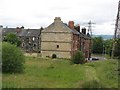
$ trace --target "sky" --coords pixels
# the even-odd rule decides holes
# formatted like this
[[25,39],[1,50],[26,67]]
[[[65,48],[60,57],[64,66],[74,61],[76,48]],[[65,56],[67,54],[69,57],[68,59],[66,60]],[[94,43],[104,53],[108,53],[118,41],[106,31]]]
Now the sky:
[[76,24],[78,24],[82,27],[80,28],[86,27],[87,29],[88,24],[87,24],[90,20],[94,23],[92,29],[92,33],[98,35],[96,34],[100,35],[103,34],[103,35],[107,34],[112,35],[114,34],[115,22],[117,14],[118,6],[118,1],[120,0],[0,0],[0,25],[3,25],[3,27],[19,27],[23,26],[26,28],[33,28],[37,29],[41,27],[41,26],[45,28],[46,27],[50,25],[54,20],[55,17],[61,17],[61,19],[64,23],[68,23],[70,21],[74,21],[76,26]]

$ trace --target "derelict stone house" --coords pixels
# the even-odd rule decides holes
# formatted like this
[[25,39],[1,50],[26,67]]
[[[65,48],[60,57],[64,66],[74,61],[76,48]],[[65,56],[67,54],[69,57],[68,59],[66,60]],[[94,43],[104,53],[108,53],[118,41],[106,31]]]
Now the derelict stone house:
[[61,21],[60,17],[57,17],[55,18],[53,23],[43,30],[42,29],[41,36],[41,56],[44,57],[50,57],[54,54],[56,54],[58,58],[71,58],[72,54],[78,50],[80,50],[84,52],[86,58],[89,58],[90,56],[90,42],[91,40],[89,36],[84,33],[82,33],[80,32],[80,28],[79,26],[77,30],[76,31],[74,24],[74,22],[73,21],[69,21],[69,22],[68,26]]
[[25,51],[29,53],[38,53],[39,52],[40,54],[40,36],[41,30],[39,29],[25,29],[23,30],[17,35],[19,38],[21,42],[21,46],[20,47]]
[[23,25],[22,27],[13,28],[9,28],[5,27],[7,28],[2,28],[2,37],[3,41],[4,39],[8,33],[12,33],[16,34],[16,35],[19,39],[21,41],[21,45],[20,46],[25,52],[32,53],[40,52],[40,36],[42,28],[40,29],[24,29]]
[[17,28],[19,27],[15,28],[11,28],[5,27],[7,28],[2,28],[2,39],[3,41],[8,33],[13,33],[17,35],[18,35],[18,34],[21,30],[23,28]]

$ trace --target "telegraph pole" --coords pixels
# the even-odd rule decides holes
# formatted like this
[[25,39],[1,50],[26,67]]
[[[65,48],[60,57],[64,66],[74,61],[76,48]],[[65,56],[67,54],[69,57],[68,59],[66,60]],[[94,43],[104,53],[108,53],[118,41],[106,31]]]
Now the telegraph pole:
[[120,22],[120,15],[119,17],[120,9],[120,0],[118,6],[118,10],[117,17],[115,26],[114,39],[116,39],[118,34],[118,30],[120,30],[120,26],[118,22],[119,20]]
[[112,59],[114,56],[115,44],[115,40],[118,38],[120,38],[120,22],[119,24],[120,18],[120,13],[119,15],[120,11],[120,0],[119,0],[118,7],[117,17],[115,25],[115,30],[113,39],[114,41],[113,42],[112,55]]

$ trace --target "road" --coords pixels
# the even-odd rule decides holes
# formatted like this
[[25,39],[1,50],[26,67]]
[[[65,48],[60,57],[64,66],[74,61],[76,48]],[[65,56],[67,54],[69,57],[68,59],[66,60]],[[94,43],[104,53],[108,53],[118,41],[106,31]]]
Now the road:
[[98,58],[100,60],[106,60],[105,56],[106,58],[105,54],[92,54],[92,56],[90,57],[94,58]]

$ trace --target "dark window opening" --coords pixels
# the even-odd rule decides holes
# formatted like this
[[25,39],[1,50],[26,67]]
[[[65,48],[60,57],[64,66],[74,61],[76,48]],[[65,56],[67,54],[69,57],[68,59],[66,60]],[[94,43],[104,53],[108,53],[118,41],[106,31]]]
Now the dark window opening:
[[57,45],[57,48],[59,48],[59,45]]
[[33,43],[33,47],[36,47],[38,45],[34,44]]

